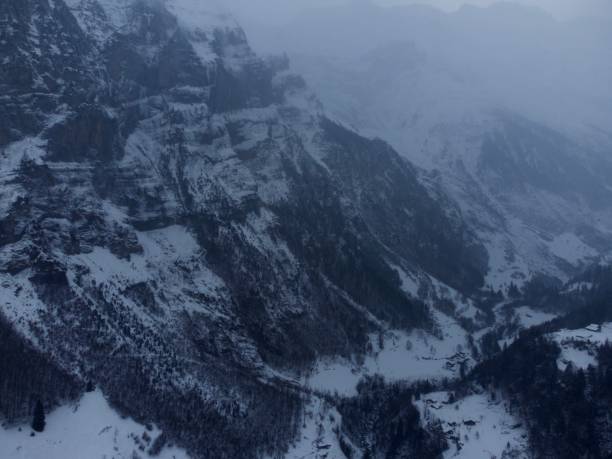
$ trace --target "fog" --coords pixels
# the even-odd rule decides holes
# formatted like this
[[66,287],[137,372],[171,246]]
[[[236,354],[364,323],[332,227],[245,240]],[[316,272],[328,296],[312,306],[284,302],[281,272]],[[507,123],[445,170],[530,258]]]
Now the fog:
[[[318,7],[328,7],[334,5],[363,2],[368,0],[224,0],[224,4],[234,12],[239,17],[250,22],[256,21],[268,24],[281,23],[307,9]],[[608,0],[514,0],[515,2],[543,9],[558,19],[568,20],[586,16],[598,16],[605,15],[612,16],[612,3]],[[464,5],[489,6],[497,0],[371,0],[377,4],[383,6],[393,6],[411,4],[421,4],[435,7],[447,11],[457,10]]]
[[[245,29],[255,50],[263,55],[285,53],[290,57],[293,70],[305,77],[307,82],[328,109],[362,129],[391,140],[398,135],[398,126],[407,119],[428,112],[436,124],[445,118],[463,119],[468,112],[496,109],[509,110],[555,128],[580,130],[596,128],[609,132],[612,125],[612,27],[609,2],[597,0],[524,0],[517,2],[438,0],[415,2],[407,0],[354,0],[350,2],[329,0],[293,0],[231,0],[231,6]],[[401,142],[395,142],[396,148],[402,148]]]

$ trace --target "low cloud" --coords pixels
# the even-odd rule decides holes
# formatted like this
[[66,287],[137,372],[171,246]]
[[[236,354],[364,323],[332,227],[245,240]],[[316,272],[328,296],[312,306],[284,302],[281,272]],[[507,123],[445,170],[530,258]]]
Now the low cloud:
[[[346,4],[352,2],[370,2],[385,6],[389,6],[405,4],[427,4],[448,11],[456,10],[465,4],[480,6],[487,6],[500,0],[290,0],[223,0],[225,4],[240,18],[265,23],[283,23],[304,9],[337,4]],[[520,3],[544,9],[559,19],[570,19],[583,16],[598,16],[607,15],[612,18],[612,1],[608,0],[509,0]]]

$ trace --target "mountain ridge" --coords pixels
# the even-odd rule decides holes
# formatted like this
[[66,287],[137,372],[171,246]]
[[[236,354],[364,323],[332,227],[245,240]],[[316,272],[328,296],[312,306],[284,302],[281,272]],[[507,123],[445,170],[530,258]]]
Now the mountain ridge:
[[[364,355],[375,332],[391,327],[436,333],[437,323],[420,294],[404,291],[401,275],[415,276],[429,301],[436,301],[444,283],[467,295],[480,291],[487,257],[475,235],[467,228],[457,207],[420,183],[417,170],[384,142],[365,139],[326,117],[299,77],[288,72],[285,58],[262,60],[252,52],[242,31],[222,16],[222,27],[182,16],[191,2],[89,1],[7,0],[0,11],[16,29],[3,28],[0,41],[11,63],[0,74],[0,83],[13,102],[2,110],[0,212],[0,289],[5,320],[47,358],[83,384],[92,380],[118,409],[137,421],[152,422],[196,457],[255,457],[281,454],[298,433],[299,416],[305,408],[304,389],[277,376],[284,371],[306,373],[319,357]],[[27,416],[28,404],[19,405],[16,411]],[[61,402],[47,393],[48,406]],[[32,81],[41,87],[32,94]]]

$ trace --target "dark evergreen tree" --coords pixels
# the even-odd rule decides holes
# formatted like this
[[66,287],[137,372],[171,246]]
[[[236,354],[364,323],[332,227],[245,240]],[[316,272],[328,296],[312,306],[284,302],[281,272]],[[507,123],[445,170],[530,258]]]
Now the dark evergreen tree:
[[508,292],[508,296],[512,299],[516,299],[520,297],[520,292],[517,286],[513,283],[511,283]]
[[448,447],[443,431],[423,425],[418,409],[413,405],[413,397],[421,388],[427,389],[428,384],[424,382],[414,386],[400,383],[388,384],[381,376],[365,377],[357,386],[358,395],[351,398],[344,398],[337,400],[337,407],[343,419],[343,431],[354,443],[359,444],[364,452],[363,458],[401,459],[411,457],[422,459],[439,459]]
[[37,432],[43,432],[46,424],[44,409],[41,401],[38,400],[35,406],[32,424],[32,429]]

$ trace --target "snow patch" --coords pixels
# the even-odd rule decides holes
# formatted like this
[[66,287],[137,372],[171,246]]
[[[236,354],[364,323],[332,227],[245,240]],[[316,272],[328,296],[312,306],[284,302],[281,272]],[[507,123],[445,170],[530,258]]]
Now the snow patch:
[[561,293],[567,294],[570,293],[585,291],[589,291],[593,289],[594,285],[592,282],[572,282],[574,283],[567,284],[563,291]]
[[341,416],[336,409],[331,406],[321,398],[314,397],[304,409],[302,428],[297,441],[290,447],[289,452],[285,455],[285,459],[325,458],[346,459],[341,449],[336,431],[340,431],[341,423]]
[[427,379],[438,380],[459,376],[462,364],[467,369],[473,364],[465,331],[455,320],[435,311],[436,320],[442,334],[440,338],[420,330],[409,333],[402,331],[391,331],[381,335],[370,335],[370,341],[372,349],[363,362],[350,361],[345,359],[320,360],[303,384],[314,390],[350,396],[357,395],[356,386],[364,376],[377,374],[382,375],[388,381],[415,381]]
[[[149,452],[154,441],[162,433],[154,426],[149,429],[128,418],[124,418],[112,409],[100,391],[96,391],[84,395],[78,403],[72,406],[63,406],[48,414],[45,431],[30,437],[32,430],[28,427],[0,427],[1,456],[5,459],[64,459],[73,457],[88,458],[101,458],[130,459],[138,457],[143,459],[153,457]],[[172,446],[166,446],[155,457],[159,459],[189,459],[188,454],[182,449]]]
[[523,306],[515,309],[515,316],[522,327],[527,328],[533,327],[552,320],[558,316],[551,313],[547,313],[542,311],[538,311],[533,309],[528,306]]
[[577,265],[586,260],[597,256],[598,252],[594,249],[585,243],[576,235],[572,233],[564,233],[554,238],[548,245],[552,253],[556,256],[564,260],[573,265]]
[[485,243],[489,256],[489,269],[484,283],[495,290],[505,290],[512,284],[521,287],[529,277],[529,267],[525,261],[521,258],[508,240],[504,234],[491,234]]
[[[217,3],[213,1],[185,0],[166,0],[166,7],[177,19],[181,28],[189,34],[190,40],[195,52],[204,64],[211,64],[219,57],[212,47],[215,30],[240,30],[239,26],[223,8]],[[229,50],[227,46],[225,52]]]
[[[194,311],[218,314],[219,299],[223,297],[224,281],[207,268],[199,246],[194,237],[183,227],[176,225],[162,229],[137,233],[138,241],[143,250],[143,254],[132,254],[129,259],[121,259],[105,248],[95,247],[88,253],[71,256],[70,260],[75,268],[68,273],[73,287],[77,288],[73,273],[81,271],[79,267],[87,267],[87,278],[95,285],[99,286],[107,299],[116,302],[118,298],[124,298],[122,292],[127,288],[140,283],[157,284],[161,278],[166,286],[163,292],[163,296],[156,299],[164,303],[169,311]],[[127,305],[131,311],[139,314],[144,324],[152,320],[149,312],[131,303]],[[210,302],[202,303],[202,297],[208,298]],[[122,214],[116,208],[116,219]]]
[[388,264],[397,272],[400,278],[402,290],[409,295],[414,298],[419,298],[419,291],[420,285],[417,279],[409,274],[404,270],[400,267],[394,264],[389,262]]
[[485,459],[500,458],[505,451],[515,451],[517,459],[530,457],[528,453],[527,434],[517,418],[508,411],[507,404],[499,400],[491,400],[484,394],[473,395],[449,404],[449,393],[443,392],[423,395],[416,403],[424,422],[439,420],[447,437],[450,448],[444,454],[445,459],[453,458],[458,459]]
[[19,141],[10,144],[5,148],[0,150],[0,183],[14,178],[16,171],[24,160],[30,160],[40,164],[42,158],[45,154],[44,149],[46,142],[37,137],[27,137]]
[[606,323],[600,326],[594,324],[582,329],[574,330],[562,330],[548,336],[561,347],[561,354],[557,362],[559,369],[564,371],[570,363],[576,368],[585,369],[590,365],[596,366],[596,356],[597,348],[607,343],[612,341],[612,323]]
[[46,306],[40,301],[29,279],[32,274],[30,270],[26,270],[14,276],[7,273],[0,273],[0,303],[2,306],[2,312],[11,324],[19,329],[20,332],[33,342],[37,342],[36,338],[31,332],[30,328],[31,324],[39,322],[39,314],[46,310]]

